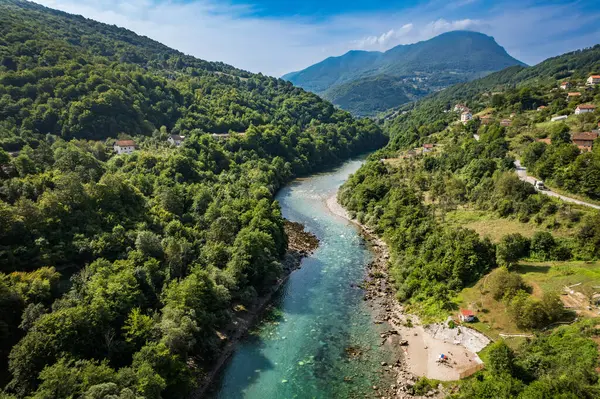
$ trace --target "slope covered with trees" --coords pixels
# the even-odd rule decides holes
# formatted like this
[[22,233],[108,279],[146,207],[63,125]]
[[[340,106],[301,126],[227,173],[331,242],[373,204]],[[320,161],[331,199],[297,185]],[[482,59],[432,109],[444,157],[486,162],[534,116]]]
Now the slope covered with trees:
[[[272,199],[277,189],[295,175],[307,173],[384,144],[386,140],[378,126],[367,120],[357,120],[315,96],[278,79],[251,74],[220,63],[210,63],[184,55],[134,33],[22,1],[0,0],[0,146],[0,243],[0,374],[8,392],[19,397],[91,397],[151,398],[184,396],[210,367],[225,342],[219,330],[269,288],[283,274],[281,260],[288,246],[279,205]],[[111,145],[115,137],[134,137],[139,149],[130,155],[114,156]],[[186,137],[180,148],[168,146],[166,139],[172,132]],[[219,141],[207,133],[244,132]]]
[[[573,260],[597,262],[600,257],[598,225],[600,213],[594,209],[574,206],[538,192],[528,183],[520,180],[514,170],[515,157],[520,157],[535,172],[566,189],[596,198],[600,192],[597,142],[591,152],[582,153],[571,141],[571,133],[596,128],[600,119],[598,111],[574,116],[577,105],[584,103],[600,104],[600,87],[585,87],[584,82],[591,73],[597,73],[600,59],[600,46],[548,60],[533,68],[513,67],[476,81],[455,86],[400,110],[385,123],[392,133],[390,144],[370,157],[369,161],[341,187],[339,194],[340,202],[361,222],[383,237],[390,247],[389,278],[396,288],[396,295],[408,308],[428,320],[443,320],[465,304],[478,311],[480,330],[493,336],[501,328],[500,317],[517,330],[537,334],[529,341],[512,349],[500,340],[485,352],[486,369],[464,383],[455,398],[504,398],[563,397],[594,398],[599,395],[598,358],[598,319],[593,319],[553,330],[554,323],[574,318],[565,308],[559,294],[546,287],[531,289],[522,276],[519,266],[544,274],[555,261],[561,277],[577,273]],[[502,235],[493,241],[487,234],[460,219],[459,215],[483,215],[488,230],[502,230]],[[476,118],[463,125],[453,110],[456,103],[466,104]],[[558,83],[567,79],[582,94],[569,99]],[[582,272],[577,283],[594,285],[595,280]],[[547,122],[552,115],[570,115],[565,122]],[[463,295],[470,289],[474,295],[466,302]],[[542,262],[544,271],[530,266]],[[551,145],[537,140],[551,139]]]
[[381,116],[386,119],[386,126],[399,147],[416,142],[421,138],[442,130],[457,119],[456,114],[449,112],[457,102],[465,103],[474,113],[481,111],[487,106],[493,106],[493,93],[501,93],[512,107],[511,112],[534,110],[545,103],[539,98],[535,101],[530,90],[547,91],[557,88],[557,81],[569,80],[582,82],[591,74],[600,70],[600,44],[591,48],[576,51],[548,59],[532,67],[514,66],[473,81],[455,85],[414,103],[406,105]]
[[[443,34],[426,41],[408,45],[399,45],[385,52],[351,51],[341,57],[331,57],[302,71],[287,74],[283,78],[323,96],[342,108],[359,115],[372,115],[400,105],[457,83],[474,79],[511,66],[523,64],[509,55],[492,37],[477,32],[455,31]],[[398,96],[390,95],[390,89],[382,81],[388,82]]]

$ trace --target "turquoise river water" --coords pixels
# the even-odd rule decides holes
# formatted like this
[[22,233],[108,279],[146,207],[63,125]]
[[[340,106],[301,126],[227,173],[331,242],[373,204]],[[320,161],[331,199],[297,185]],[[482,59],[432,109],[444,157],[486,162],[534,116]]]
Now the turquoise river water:
[[372,254],[356,226],[328,210],[326,202],[347,178],[361,166],[363,160],[351,160],[334,170],[292,182],[278,194],[284,217],[301,224],[320,239],[320,246],[313,254],[303,260],[301,269],[295,271],[274,298],[272,308],[254,330],[242,340],[215,382],[210,397],[217,398],[279,399],[284,398],[347,398],[372,396],[374,385],[384,384],[380,363],[391,360],[391,354],[380,346],[380,329],[384,328],[373,323],[372,314],[363,298],[364,292],[356,286],[364,280],[366,266],[372,258]]

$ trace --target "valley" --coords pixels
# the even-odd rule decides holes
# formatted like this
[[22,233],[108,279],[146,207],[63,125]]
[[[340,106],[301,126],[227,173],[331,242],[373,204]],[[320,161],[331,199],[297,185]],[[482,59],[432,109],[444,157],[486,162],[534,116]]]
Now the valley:
[[[278,78],[191,56],[133,31],[22,0],[0,0],[0,399],[45,398],[396,398],[504,399],[600,398],[600,45],[567,52],[529,66],[511,56],[491,35],[463,29],[480,21],[436,22],[436,28],[405,25],[413,41],[392,30],[363,47],[365,40],[323,42],[319,55],[350,48],[379,48],[383,51],[354,50]],[[289,51],[271,55],[279,42],[258,40],[259,29],[243,28],[250,47],[262,65],[296,65],[308,58],[308,47],[291,40]],[[210,22],[236,11],[240,20],[291,22],[259,14],[269,7],[198,9],[199,4],[165,4],[153,2],[133,26],[145,26],[159,8],[208,12]],[[194,48],[217,48],[232,59],[227,38],[206,38],[199,33]],[[318,20],[339,34],[356,28],[324,17]],[[305,20],[292,34],[324,33]],[[530,60],[527,45],[506,47]],[[103,15],[105,19],[141,5],[130,4]],[[194,20],[192,32],[213,29]],[[164,13],[166,33],[174,14]],[[226,34],[240,34],[223,20]]]

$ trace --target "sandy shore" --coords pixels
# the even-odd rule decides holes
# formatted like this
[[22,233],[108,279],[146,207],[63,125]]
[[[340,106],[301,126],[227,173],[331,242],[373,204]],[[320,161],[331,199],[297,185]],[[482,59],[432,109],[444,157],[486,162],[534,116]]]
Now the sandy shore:
[[[410,397],[410,389],[416,378],[421,376],[442,381],[454,381],[460,379],[462,375],[481,367],[481,361],[477,355],[456,339],[456,334],[465,333],[470,334],[473,330],[461,328],[461,332],[457,329],[449,329],[443,325],[423,326],[417,316],[404,313],[403,306],[394,298],[393,289],[389,285],[387,266],[390,256],[387,245],[373,231],[349,217],[348,212],[337,202],[337,194],[327,199],[327,206],[331,212],[359,226],[373,247],[375,258],[369,265],[365,298],[374,310],[376,324],[387,323],[391,330],[386,334],[382,334],[382,338],[402,347],[404,358],[399,360],[397,385],[391,387],[397,398]],[[443,363],[439,362],[440,354],[448,355],[449,361]],[[433,397],[443,397],[448,393],[438,390]]]

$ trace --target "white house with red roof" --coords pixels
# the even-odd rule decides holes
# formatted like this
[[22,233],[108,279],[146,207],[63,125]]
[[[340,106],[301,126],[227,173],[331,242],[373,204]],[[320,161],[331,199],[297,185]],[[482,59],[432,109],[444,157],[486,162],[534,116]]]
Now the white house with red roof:
[[121,154],[130,154],[135,151],[137,147],[135,142],[132,140],[116,140],[113,146],[115,152],[120,155]]
[[591,104],[582,104],[578,105],[574,112],[576,116],[577,115],[592,112],[594,112],[596,108],[595,105]]
[[463,322],[474,322],[475,320],[475,314],[473,311],[466,309],[460,309],[459,316],[460,321]]
[[595,85],[600,83],[600,75],[592,75],[587,79],[586,84],[586,85],[591,86]]
[[560,88],[564,90],[570,89],[572,86],[570,82],[569,82],[566,81],[561,83]]

